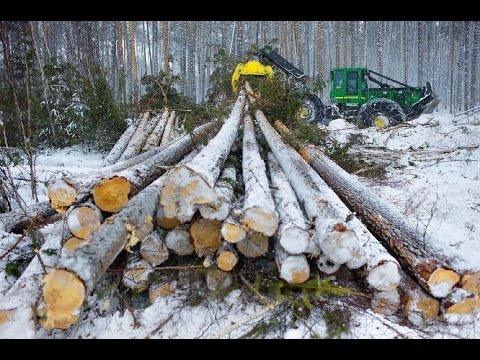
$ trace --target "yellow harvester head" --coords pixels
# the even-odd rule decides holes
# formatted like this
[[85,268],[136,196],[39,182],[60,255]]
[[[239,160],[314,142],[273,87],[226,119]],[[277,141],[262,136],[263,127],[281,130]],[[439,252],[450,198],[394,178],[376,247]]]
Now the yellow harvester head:
[[238,86],[239,80],[241,75],[249,75],[266,76],[272,79],[273,75],[273,71],[271,66],[266,66],[262,65],[259,61],[255,60],[251,60],[244,64],[243,63],[239,63],[236,68],[232,76],[232,87],[234,92],[237,93],[238,91]]

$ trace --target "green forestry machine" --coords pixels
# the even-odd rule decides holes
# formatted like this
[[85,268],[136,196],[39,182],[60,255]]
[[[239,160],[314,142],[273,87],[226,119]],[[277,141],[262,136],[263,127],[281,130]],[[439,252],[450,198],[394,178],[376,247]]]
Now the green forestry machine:
[[[413,87],[366,68],[334,68],[330,73],[331,86],[330,97],[332,105],[325,105],[320,98],[306,88],[307,75],[281,56],[269,46],[264,46],[252,60],[244,64],[238,64],[232,76],[232,87],[236,93],[238,89],[238,83],[241,75],[255,75],[273,77],[273,70],[269,65],[265,66],[259,62],[259,58],[268,59],[288,76],[292,76],[299,84],[298,89],[307,92],[306,99],[300,113],[300,117],[306,122],[320,122],[326,125],[330,120],[340,117],[354,122],[363,127],[375,126],[382,128],[417,118],[424,113],[432,113],[440,101],[433,91],[429,81],[425,87]],[[370,86],[373,82],[377,86]]]

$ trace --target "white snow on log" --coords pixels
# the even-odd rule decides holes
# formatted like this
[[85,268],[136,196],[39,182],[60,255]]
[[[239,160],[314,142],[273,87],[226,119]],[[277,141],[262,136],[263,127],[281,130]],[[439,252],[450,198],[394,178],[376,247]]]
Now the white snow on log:
[[339,269],[341,265],[338,264],[334,262],[325,255],[323,253],[317,260],[317,266],[319,270],[327,274],[332,274],[339,270]]
[[275,246],[275,257],[280,277],[281,278],[289,283],[302,283],[308,280],[310,273],[310,267],[307,260],[305,255],[303,254],[292,255],[285,252],[279,244],[277,239]]
[[395,288],[388,291],[380,291],[375,294],[372,300],[372,307],[375,312],[385,315],[392,315],[399,309],[400,305],[400,295],[397,289]]
[[129,126],[120,137],[115,144],[103,161],[102,166],[107,166],[116,163],[123,153],[127,147],[131,138],[135,132],[140,122],[141,121],[132,122]]
[[380,291],[388,291],[392,290],[397,287],[400,281],[399,265],[395,262],[391,261],[384,261],[386,262],[380,263],[373,267],[368,266],[368,271],[367,280],[369,285]]
[[135,132],[131,138],[125,150],[122,154],[118,160],[118,163],[129,159],[140,153],[142,146],[146,139],[149,121],[150,113],[146,111],[143,116]]
[[168,111],[164,111],[161,117],[157,123],[154,129],[148,138],[142,150],[142,152],[144,152],[150,150],[150,149],[159,145],[166,125],[169,112]]
[[228,167],[224,169],[220,178],[215,185],[214,190],[218,197],[215,201],[209,204],[205,204],[199,205],[199,211],[203,218],[222,221],[227,218],[231,210],[234,193],[232,182],[236,182],[236,171],[234,167]]
[[243,148],[242,157],[243,180],[245,189],[245,194],[243,208],[244,217],[242,222],[247,225],[252,230],[260,232],[270,237],[277,232],[279,221],[266,173],[266,169],[265,164],[261,157],[255,135],[253,122],[249,114],[245,112],[244,121]]
[[309,235],[307,231],[307,222],[294,192],[283,171],[272,153],[268,153],[268,159],[270,175],[270,179],[274,189],[273,193],[280,220],[280,224],[277,235],[279,238],[280,244],[289,254],[299,254],[306,251],[309,245]]
[[168,249],[172,250],[175,254],[180,255],[188,255],[194,253],[194,247],[190,240],[190,234],[188,230],[189,227],[181,225],[168,232],[165,238],[165,243]]
[[164,125],[164,129],[160,143],[160,146],[167,146],[170,142],[170,140],[174,124],[175,116],[175,111],[173,110],[170,114],[167,121],[165,127]]

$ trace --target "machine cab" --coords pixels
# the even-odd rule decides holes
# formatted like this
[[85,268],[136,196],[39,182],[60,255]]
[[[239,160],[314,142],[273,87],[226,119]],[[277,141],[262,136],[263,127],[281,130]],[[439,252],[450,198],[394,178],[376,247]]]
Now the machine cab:
[[331,86],[330,97],[333,102],[341,104],[349,104],[356,105],[365,103],[368,94],[367,77],[366,78],[367,68],[337,68],[331,71]]

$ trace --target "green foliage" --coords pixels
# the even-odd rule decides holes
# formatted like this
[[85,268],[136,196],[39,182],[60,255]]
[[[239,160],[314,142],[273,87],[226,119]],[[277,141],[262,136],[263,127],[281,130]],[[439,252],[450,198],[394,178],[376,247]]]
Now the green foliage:
[[207,92],[207,103],[215,105],[222,105],[226,99],[231,99],[235,97],[231,83],[231,78],[239,60],[235,59],[223,48],[219,48],[213,58],[214,70],[210,76],[209,81],[210,86]]
[[22,258],[18,258],[8,263],[7,263],[5,267],[5,271],[6,275],[11,276],[17,278],[21,275],[28,264],[27,259]]
[[41,251],[48,256],[52,256],[57,254],[57,250],[53,248],[49,248],[51,249],[46,249]]
[[327,329],[327,338],[340,338],[343,333],[348,333],[349,329],[349,326],[351,318],[351,314],[348,310],[344,309],[336,309],[327,312],[323,315]]

